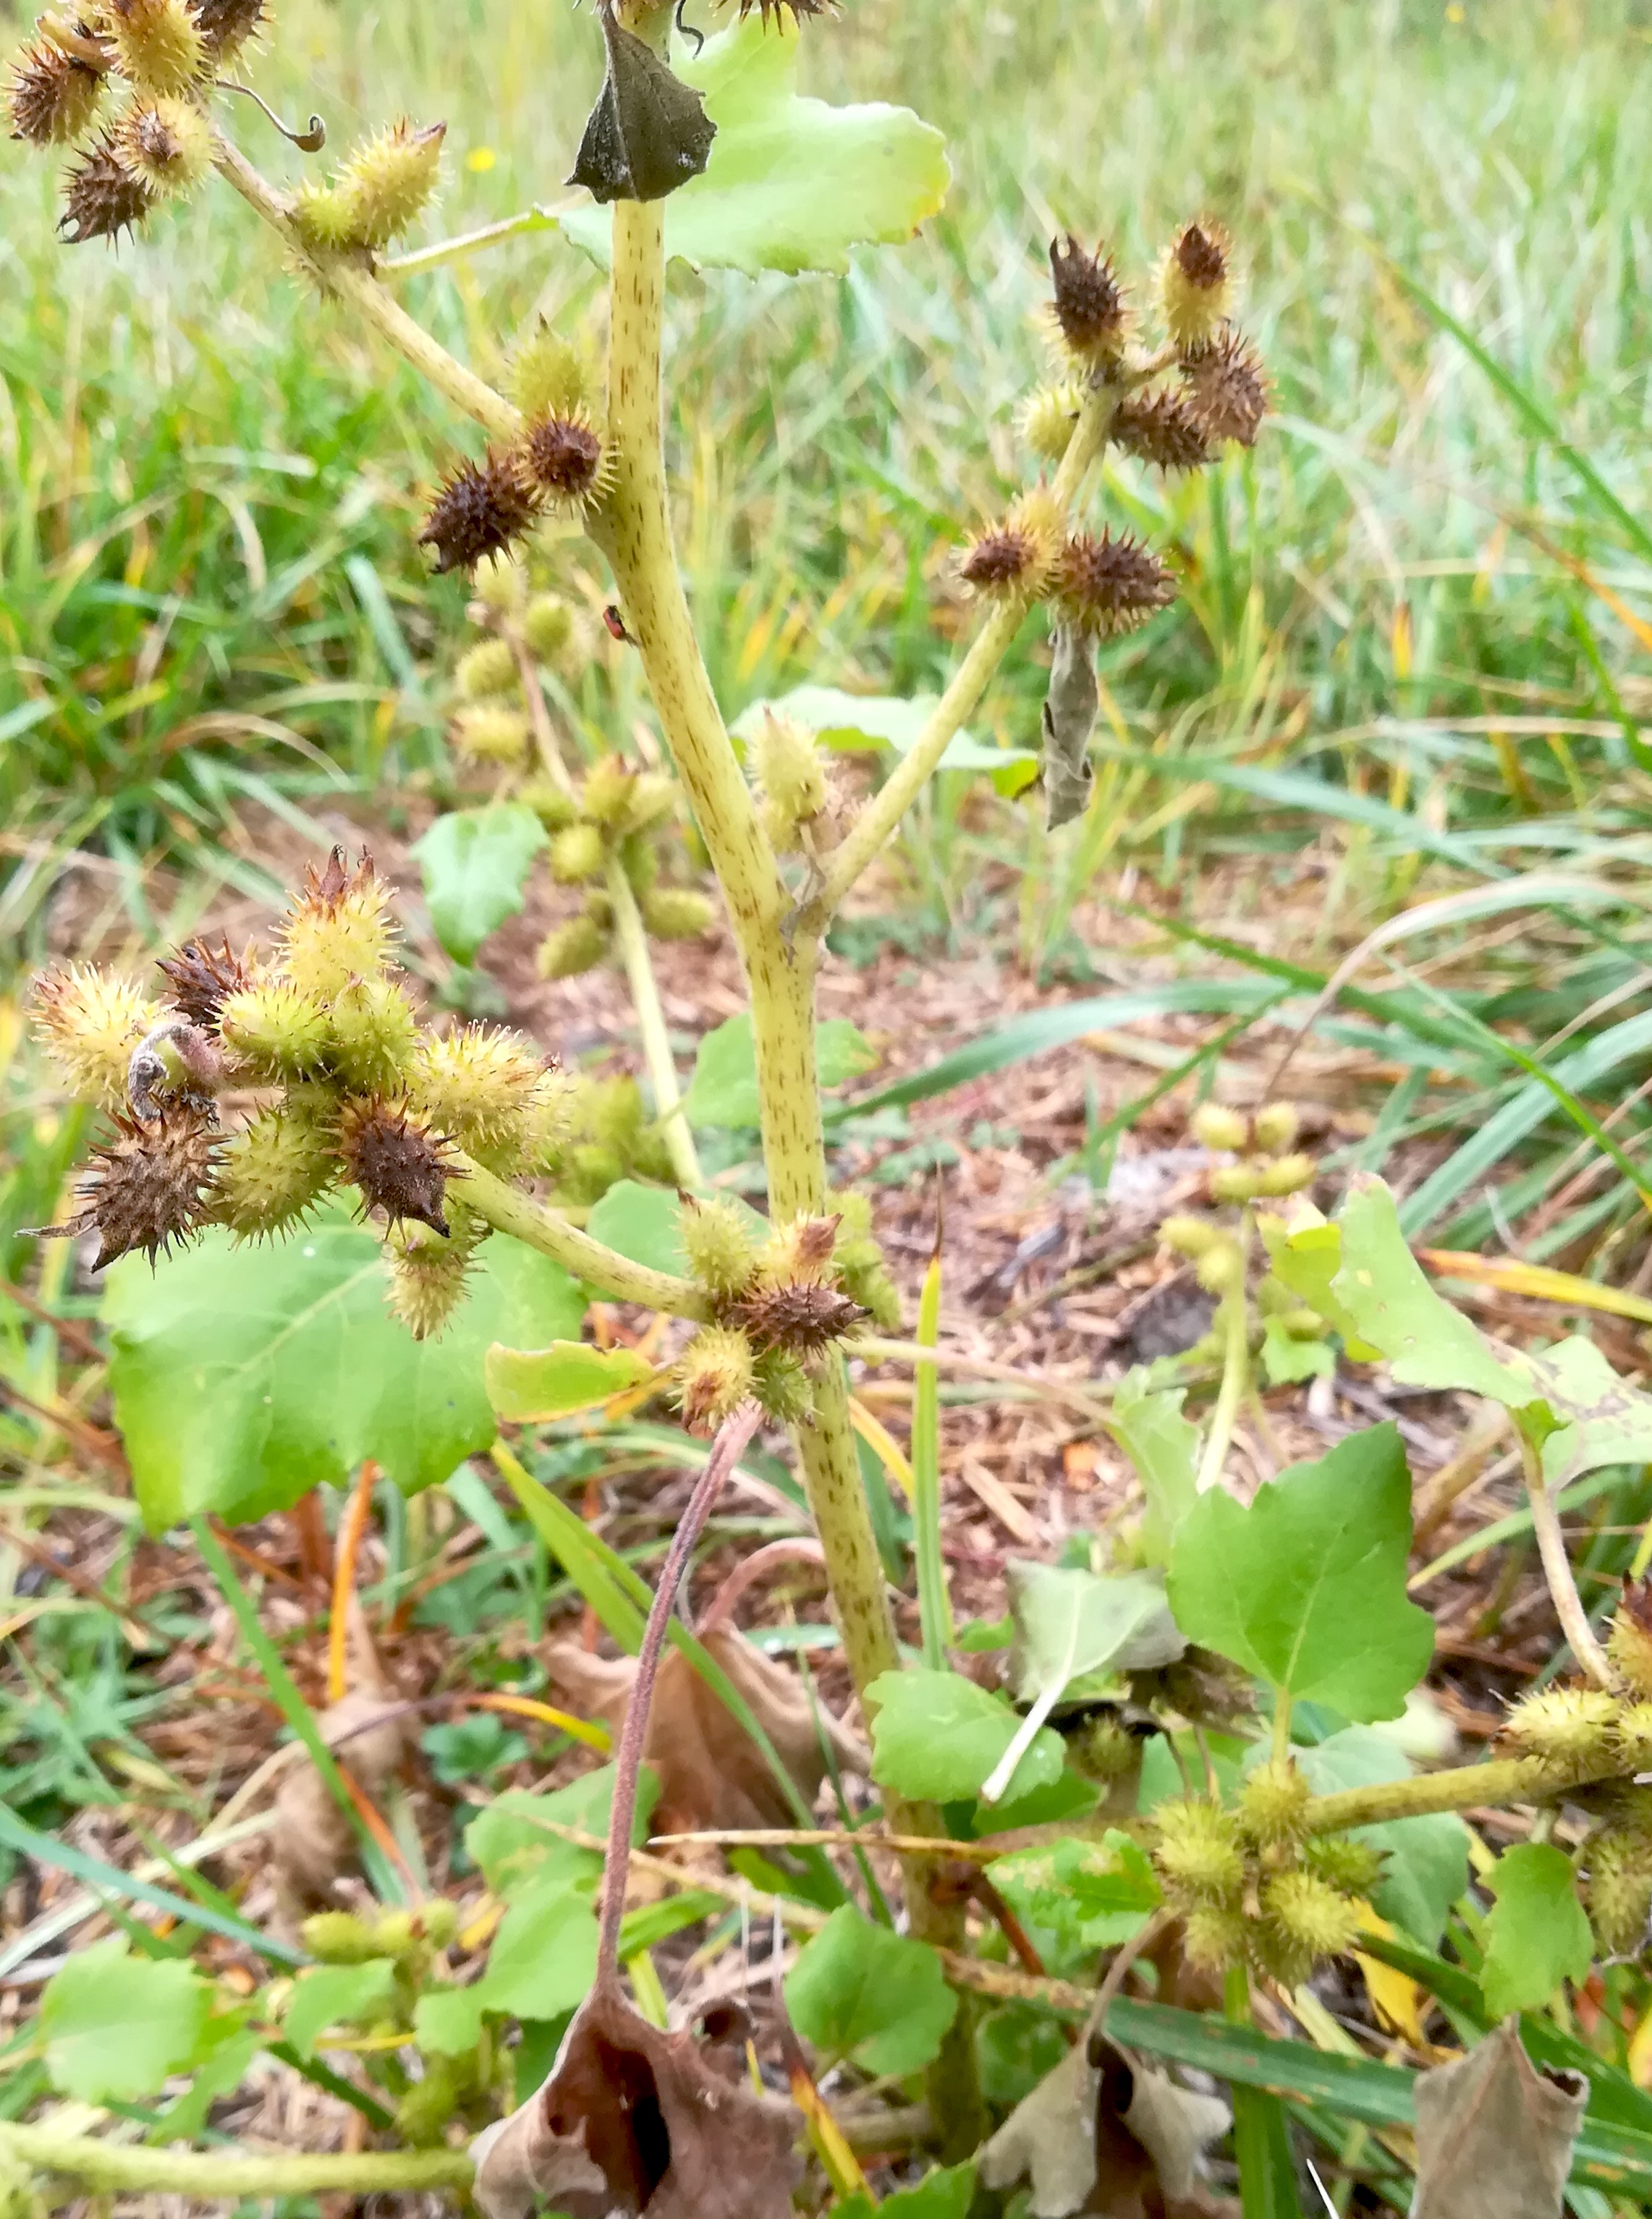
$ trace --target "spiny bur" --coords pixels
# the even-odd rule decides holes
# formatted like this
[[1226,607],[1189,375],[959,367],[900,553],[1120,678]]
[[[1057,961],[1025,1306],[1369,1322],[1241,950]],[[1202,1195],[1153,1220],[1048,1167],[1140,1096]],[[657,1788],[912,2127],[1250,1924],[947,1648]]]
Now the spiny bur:
[[1182,1944],[1183,1955],[1191,1966],[1208,1972],[1222,1972],[1245,1961],[1249,1929],[1242,1912],[1217,1905],[1195,1904],[1184,1914]]
[[366,1963],[381,1954],[368,1922],[354,1913],[341,1911],[320,1912],[303,1920],[299,1936],[305,1949],[322,1964],[345,1966]]
[[767,1416],[777,1424],[792,1426],[810,1422],[813,1409],[813,1387],[804,1366],[798,1358],[780,1349],[768,1349],[757,1355],[754,1364],[753,1392]]
[[1185,225],[1166,252],[1159,277],[1160,301],[1168,335],[1180,352],[1185,353],[1209,342],[1232,311],[1234,291],[1231,239],[1224,227],[1209,220]]
[[1191,1798],[1171,1799],[1160,1805],[1154,1813],[1158,1831],[1152,1854],[1171,1901],[1177,1905],[1204,1904],[1227,1906],[1237,1905],[1245,1883],[1245,1865],[1237,1824],[1232,1815],[1208,1801]]
[[96,24],[121,73],[140,94],[165,96],[183,93],[205,78],[208,65],[206,43],[193,12],[183,0],[102,0]]
[[960,573],[966,584],[984,598],[1007,600],[1035,599],[1047,585],[1065,538],[1065,515],[1047,489],[1040,486],[1021,497],[1003,520],[979,534],[965,552]]
[[594,382],[581,356],[574,346],[558,336],[543,319],[513,354],[508,372],[509,394],[525,419],[589,413],[594,404]]
[[1276,1102],[1266,1105],[1257,1112],[1252,1122],[1256,1147],[1268,1153],[1277,1154],[1288,1153],[1294,1147],[1300,1128],[1300,1114],[1295,1105],[1287,1102]]
[[1245,1281],[1245,1257],[1239,1241],[1231,1234],[1220,1232],[1215,1239],[1202,1249],[1195,1260],[1196,1275],[1201,1286],[1208,1292],[1220,1296],[1234,1295],[1242,1290]]
[[1159,392],[1146,395],[1130,395],[1120,404],[1109,426],[1109,435],[1115,444],[1144,462],[1166,471],[1197,469],[1210,462],[1211,446],[1206,430],[1189,405],[1178,394]]
[[476,1244],[475,1238],[444,1240],[419,1226],[411,1225],[393,1233],[385,1248],[388,1265],[388,1304],[393,1313],[418,1342],[437,1338],[450,1322],[465,1299]]
[[330,1044],[331,1031],[327,1012],[320,1002],[287,979],[276,979],[245,989],[227,998],[220,1011],[220,1031],[224,1042],[251,1079],[266,1083],[317,1072],[323,1066]]
[[1382,1877],[1382,1855],[1367,1843],[1345,1835],[1311,1837],[1301,1845],[1302,1868],[1347,1896],[1367,1899]]
[[298,197],[294,219],[302,237],[311,245],[336,251],[349,248],[376,252],[388,247],[421,214],[438,183],[445,122],[419,128],[404,118],[354,149],[329,188],[310,188]]
[[217,1165],[211,1215],[243,1241],[284,1235],[303,1222],[312,1207],[334,1182],[338,1170],[332,1134],[310,1120],[293,1116],[283,1107],[263,1110],[231,1140]]
[[527,1042],[509,1032],[469,1026],[422,1040],[409,1079],[410,1097],[433,1132],[450,1139],[498,1172],[502,1159],[514,1166],[529,1137],[531,1115],[546,1066]]
[[353,873],[342,848],[334,848],[323,870],[307,867],[303,891],[280,925],[283,969],[299,991],[327,1004],[351,982],[381,977],[393,956],[398,935],[390,906],[390,888],[376,875],[370,855],[363,851]]
[[549,860],[552,878],[564,885],[582,885],[599,876],[606,867],[606,854],[601,832],[596,824],[581,820],[556,834],[551,840]]
[[1251,1132],[1250,1122],[1238,1110],[1209,1101],[1200,1103],[1189,1120],[1189,1132],[1196,1141],[1212,1151],[1241,1153],[1249,1148]]
[[783,853],[801,847],[801,830],[827,809],[830,793],[829,774],[810,731],[792,719],[767,710],[750,744],[750,768],[764,799],[763,822],[772,843]]
[[115,124],[114,139],[121,158],[156,198],[188,194],[208,174],[213,161],[212,128],[203,111],[191,101],[165,96],[134,103]]
[[517,799],[533,811],[548,831],[556,832],[575,822],[578,815],[577,800],[563,788],[547,779],[536,779],[517,787]]
[[582,912],[554,929],[539,946],[535,960],[537,973],[544,979],[567,979],[583,974],[606,962],[612,949],[612,933],[588,914]]
[[1652,1701],[1643,1700],[1624,1704],[1615,1720],[1614,1740],[1625,1771],[1632,1775],[1652,1770]]
[[753,1394],[755,1352],[751,1343],[742,1331],[711,1326],[702,1330],[688,1346],[676,1368],[674,1385],[685,1425],[692,1433],[710,1434]]
[[1131,324],[1123,293],[1110,261],[1099,250],[1091,254],[1070,233],[1065,244],[1059,239],[1052,241],[1050,251],[1055,324],[1066,349],[1081,363],[1095,370],[1116,363],[1122,355]]
[[503,700],[472,701],[459,711],[449,728],[449,739],[457,753],[471,761],[488,762],[511,768],[526,762],[531,749],[531,728],[525,712]]
[[610,754],[593,764],[586,774],[580,791],[583,815],[605,830],[615,834],[628,828],[637,775],[618,755]]
[[1271,1759],[1256,1768],[1246,1778],[1239,1798],[1239,1818],[1242,1830],[1248,1838],[1262,1846],[1290,1843],[1301,1839],[1312,1791],[1305,1776],[1291,1759]]
[[477,643],[461,657],[455,669],[455,689],[466,701],[481,701],[494,696],[507,695],[520,698],[520,679],[516,656],[506,639],[491,637]]
[[1282,1984],[1293,1986],[1306,1980],[1320,1960],[1347,1952],[1358,1938],[1365,1920],[1362,1906],[1309,1871],[1298,1870],[1278,1874],[1264,1882],[1261,1893],[1264,1919],[1257,1941],[1264,1964]]
[[1585,1851],[1587,1871],[1587,1900],[1589,1916],[1600,1947],[1609,1955],[1636,1953],[1644,1942],[1652,1911],[1652,1837],[1636,1830],[1607,1827],[1591,1838]]
[[160,1018],[161,1010],[134,982],[90,967],[71,965],[43,974],[34,985],[34,1016],[36,1035],[77,1096],[112,1110],[126,1103],[131,1055]]
[[450,1228],[443,1207],[452,1157],[442,1141],[403,1103],[376,1097],[364,1101],[348,1101],[340,1110],[338,1153],[345,1175],[358,1189],[365,1212],[382,1215],[393,1228],[412,1218],[446,1238]]
[[1192,1259],[1200,1259],[1229,1238],[1213,1222],[1187,1213],[1174,1213],[1160,1222],[1158,1237],[1162,1244],[1174,1252]]
[[59,232],[70,245],[102,238],[117,240],[121,231],[135,229],[152,210],[155,198],[147,184],[125,165],[111,136],[107,133],[87,146],[64,180],[64,211],[59,221]]
[[1226,327],[1213,339],[1183,357],[1180,366],[1185,397],[1209,440],[1253,446],[1268,405],[1268,387],[1260,358],[1239,333]]
[[263,29],[270,19],[264,0],[192,0],[193,12],[214,67],[220,68]]
[[221,936],[216,949],[203,939],[188,942],[171,957],[161,960],[157,967],[166,983],[169,999],[180,1014],[204,1029],[216,1031],[224,999],[256,982],[257,968],[250,946],[239,958],[231,951],[226,936]]
[[1625,1681],[1638,1695],[1652,1698],[1652,1577],[1625,1583],[1608,1636],[1608,1656]]
[[1063,617],[1083,634],[1110,640],[1131,632],[1177,598],[1173,576],[1152,550],[1127,532],[1115,536],[1109,526],[1099,535],[1084,533],[1069,539],[1058,561],[1054,589]]
[[1510,1711],[1501,1738],[1514,1755],[1537,1756],[1557,1769],[1583,1778],[1608,1758],[1619,1708],[1613,1696],[1599,1688],[1549,1687],[1525,1699]]
[[474,569],[485,559],[507,553],[512,543],[527,533],[540,513],[540,496],[513,452],[489,451],[481,465],[464,460],[454,468],[433,499],[417,543],[434,550],[438,575],[458,569]]
[[680,1219],[680,1238],[692,1278],[718,1299],[733,1299],[744,1294],[757,1274],[758,1253],[747,1213],[728,1197],[705,1198],[685,1197]]
[[418,1018],[401,986],[391,979],[354,979],[336,996],[331,1010],[333,1040],[332,1065],[339,1078],[354,1091],[364,1093],[394,1091],[412,1066],[419,1041]]
[[555,594],[543,594],[535,596],[525,611],[522,625],[523,636],[532,654],[542,663],[556,664],[571,644],[574,635],[574,615],[568,603]]
[[477,563],[470,586],[476,602],[483,612],[510,619],[519,617],[525,607],[528,591],[528,574],[523,563],[507,552],[482,556]]
[[208,1221],[217,1157],[222,1144],[213,1121],[194,1109],[181,1108],[144,1120],[115,1113],[113,1136],[93,1147],[86,1178],[77,1189],[81,1208],[74,1221],[51,1229],[59,1235],[96,1230],[100,1248],[92,1268],[98,1271],[123,1254],[141,1251],[152,1263],[175,1241],[185,1241]]
[[650,891],[643,900],[642,911],[645,928],[652,935],[663,940],[686,940],[701,936],[711,928],[716,917],[715,907],[710,898],[692,888],[665,888]]
[[25,49],[15,62],[8,97],[13,138],[39,145],[71,144],[84,137],[96,120],[102,93],[103,76],[78,56],[67,53],[46,36]]
[[1040,387],[1023,400],[1017,412],[1016,425],[1021,438],[1040,462],[1059,462],[1065,451],[1083,403],[1083,388],[1075,381]]
[[524,469],[550,507],[565,513],[581,514],[601,498],[612,477],[612,463],[606,444],[584,410],[545,414],[529,423],[519,448]]

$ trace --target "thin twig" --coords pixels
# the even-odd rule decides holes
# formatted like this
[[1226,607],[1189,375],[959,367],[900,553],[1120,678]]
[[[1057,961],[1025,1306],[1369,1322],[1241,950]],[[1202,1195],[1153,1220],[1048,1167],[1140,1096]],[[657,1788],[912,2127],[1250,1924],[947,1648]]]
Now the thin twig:
[[748,1402],[724,1420],[675,1532],[651,1604],[618,1748],[605,1866],[596,1979],[617,1978],[619,1931],[624,1911],[639,1773],[658,1666],[680,1579],[717,1495],[762,1419],[760,1407]]
[[1591,1627],[1575,1582],[1559,1520],[1536,1449],[1521,1435],[1520,1447],[1534,1531],[1547,1583],[1562,1626],[1577,1663],[1605,1690],[1616,1693],[1618,1684],[1616,1673]]

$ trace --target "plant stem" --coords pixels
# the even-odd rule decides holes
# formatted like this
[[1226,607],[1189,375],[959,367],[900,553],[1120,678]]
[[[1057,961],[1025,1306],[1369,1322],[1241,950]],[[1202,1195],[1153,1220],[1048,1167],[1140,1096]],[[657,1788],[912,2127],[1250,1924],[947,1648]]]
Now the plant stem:
[[636,1811],[637,1781],[660,1659],[681,1579],[690,1555],[719,1491],[761,1420],[761,1408],[748,1402],[724,1420],[674,1535],[650,1606],[618,1748],[605,1866],[596,1976],[597,1982],[617,1977],[619,1939]]
[[1562,1629],[1577,1663],[1607,1692],[1616,1692],[1618,1684],[1616,1673],[1591,1628],[1568,1557],[1564,1538],[1537,1449],[1516,1426],[1534,1531],[1547,1583]]
[[1247,1306],[1242,1284],[1224,1296],[1222,1308],[1225,1333],[1223,1371],[1196,1481],[1196,1489],[1202,1494],[1220,1483],[1238,1414],[1250,1382],[1249,1326]]
[[418,274],[502,243],[514,236],[559,228],[561,215],[585,204],[577,195],[555,208],[537,204],[512,216],[408,252],[377,261],[380,276],[401,277]]
[[[800,909],[799,929],[819,934],[856,880],[885,844],[935,769],[947,745],[978,705],[997,668],[1015,640],[1030,604],[1016,599],[996,609],[981,630],[914,744],[860,813],[834,854],[817,893]],[[1071,508],[1105,444],[1108,431],[1122,395],[1119,388],[1093,388],[1087,395],[1051,489],[1063,508]]]
[[0,2156],[10,2155],[34,2172],[78,2182],[97,2193],[167,2193],[222,2203],[340,2191],[357,2196],[469,2187],[475,2169],[466,2151],[448,2149],[377,2153],[233,2156],[116,2145],[96,2139],[65,2136],[47,2129],[0,2123]]
[[606,884],[612,911],[614,931],[626,973],[638,1025],[639,1036],[655,1097],[656,1117],[678,1184],[692,1191],[703,1191],[706,1185],[691,1129],[683,1110],[680,1087],[642,915],[622,862],[615,856],[606,866]]
[[1618,1777],[1624,1769],[1621,1757],[1604,1756],[1586,1768],[1556,1766],[1538,1757],[1509,1758],[1355,1787],[1311,1799],[1302,1810],[1303,1831],[1320,1835],[1411,1817],[1539,1800],[1593,1781]]
[[438,390],[497,438],[514,440],[523,426],[519,413],[509,401],[453,357],[394,300],[363,259],[348,252],[320,253],[306,243],[293,220],[293,205],[220,134],[214,134],[214,162],[221,175],[282,238],[321,290],[342,299]]
[[710,1303],[702,1290],[692,1282],[642,1265],[606,1246],[561,1215],[496,1177],[462,1153],[455,1152],[453,1179],[463,1183],[462,1200],[487,1223],[543,1253],[609,1297],[705,1322],[711,1317]]

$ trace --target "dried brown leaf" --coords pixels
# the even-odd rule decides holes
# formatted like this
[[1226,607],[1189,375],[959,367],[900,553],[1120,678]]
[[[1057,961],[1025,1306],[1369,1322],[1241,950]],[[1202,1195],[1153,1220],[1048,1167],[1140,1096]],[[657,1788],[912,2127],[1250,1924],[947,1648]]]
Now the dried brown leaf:
[[1587,2084],[1580,2073],[1534,2068],[1521,2043],[1516,2019],[1509,2018],[1463,2057],[1421,2073],[1415,2083],[1419,2171],[1412,2219],[1561,2219],[1565,2183],[1587,2097]]
[[755,2092],[742,2077],[737,2050],[729,2060],[735,2078],[718,2073],[690,2032],[666,2033],[649,2024],[632,2009],[612,1973],[603,1973],[574,2019],[550,2078],[525,2104],[477,2137],[474,2198],[487,2219],[525,2219],[542,2200],[574,2219],[606,2219],[614,2213],[674,2219],[790,2219],[798,2116],[784,2099]]
[[[674,1650],[661,1665],[643,1755],[661,1783],[655,1825],[661,1832],[782,1826],[794,1817],[761,1750],[681,1654]],[[819,1730],[829,1735],[837,1762],[846,1769],[865,1773],[870,1762],[866,1749],[820,1705],[812,1710],[799,1680],[730,1628],[706,1631],[703,1644],[742,1697],[770,1739],[805,1802],[812,1802],[826,1771]],[[601,1717],[618,1736],[637,1672],[634,1659],[602,1660],[566,1641],[550,1644],[544,1658],[550,1675],[577,1707]]]
[[[293,1927],[307,1911],[337,1905],[336,1882],[355,1862],[355,1831],[313,1764],[307,1762],[285,1781],[276,1797],[271,1853],[278,1909],[284,1922]],[[405,1708],[386,1680],[358,1605],[352,1605],[348,1644],[356,1689],[320,1713],[315,1720],[320,1738],[369,1797],[375,1798],[403,1759],[407,1747]]]

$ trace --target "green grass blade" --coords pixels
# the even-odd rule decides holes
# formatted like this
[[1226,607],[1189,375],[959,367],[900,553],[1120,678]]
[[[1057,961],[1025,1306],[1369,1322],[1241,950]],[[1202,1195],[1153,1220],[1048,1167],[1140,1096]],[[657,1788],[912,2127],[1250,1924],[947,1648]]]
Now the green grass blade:
[[[913,1368],[913,1411],[910,1450],[916,1566],[924,1663],[931,1669],[945,1670],[953,1629],[941,1544],[938,1369],[935,1364],[919,1362]],[[938,1346],[941,1289],[941,1259],[939,1235],[922,1282],[915,1339],[921,1346]]]
[[1257,2087],[1237,2085],[1233,2089],[1234,2148],[1239,2167],[1243,2219],[1303,2219],[1290,2148],[1289,2127],[1284,2106],[1279,2096]]

